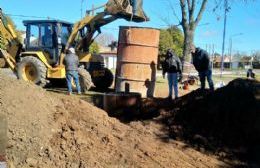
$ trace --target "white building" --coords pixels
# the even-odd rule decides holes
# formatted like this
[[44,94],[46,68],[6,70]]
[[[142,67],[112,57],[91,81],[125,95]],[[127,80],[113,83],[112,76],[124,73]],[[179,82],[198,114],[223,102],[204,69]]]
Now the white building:
[[116,69],[117,59],[117,51],[112,51],[108,52],[103,52],[99,53],[104,59],[105,67],[107,67],[109,69]]
[[112,51],[110,47],[106,47],[100,46],[100,53],[99,53],[104,59],[105,67],[109,69],[116,69],[117,59],[117,50],[116,48],[113,50]]

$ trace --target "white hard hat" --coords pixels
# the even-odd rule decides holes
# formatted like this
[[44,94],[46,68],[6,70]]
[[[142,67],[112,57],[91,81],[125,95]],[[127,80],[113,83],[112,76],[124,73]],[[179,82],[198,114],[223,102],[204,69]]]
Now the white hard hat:
[[69,50],[72,54],[75,54],[75,49],[72,47],[70,47]]

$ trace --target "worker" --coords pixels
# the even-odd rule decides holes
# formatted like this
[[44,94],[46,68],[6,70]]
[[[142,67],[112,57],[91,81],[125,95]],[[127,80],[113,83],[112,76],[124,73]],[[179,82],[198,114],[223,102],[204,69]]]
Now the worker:
[[249,68],[247,71],[247,78],[251,79],[255,79],[255,73],[254,73],[252,68]]
[[78,94],[81,94],[81,90],[79,80],[78,70],[79,62],[78,56],[75,53],[75,49],[71,47],[71,48],[68,49],[68,52],[64,58],[64,60],[63,62],[65,66],[66,74],[66,78],[68,89],[68,94],[71,95],[72,93],[72,89],[71,81],[72,77],[74,81],[75,82]]
[[172,99],[172,88],[174,88],[175,99],[178,98],[178,76],[181,75],[181,66],[182,68],[181,62],[179,58],[172,50],[173,49],[168,49],[166,55],[166,57],[162,65],[163,71],[163,78],[165,78],[165,74],[167,73],[167,75],[169,91],[168,99]]
[[204,50],[198,47],[197,49],[194,45],[191,45],[191,50],[193,64],[196,70],[198,71],[201,85],[201,89],[204,90],[205,88],[205,83],[206,77],[211,91],[214,91],[214,84],[212,78],[212,72],[210,63],[210,59],[208,53]]

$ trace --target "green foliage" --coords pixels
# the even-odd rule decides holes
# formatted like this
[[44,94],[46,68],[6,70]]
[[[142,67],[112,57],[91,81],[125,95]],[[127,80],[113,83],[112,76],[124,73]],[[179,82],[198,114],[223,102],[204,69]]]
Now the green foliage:
[[99,47],[97,42],[93,42],[90,46],[89,48],[89,52],[92,54],[97,53],[95,54],[99,53]]
[[166,54],[167,49],[173,49],[177,56],[182,57],[183,51],[184,38],[183,34],[181,30],[175,26],[165,29],[161,29],[160,32],[159,52],[159,61],[162,61],[164,58]]
[[173,38],[168,30],[163,29],[161,30],[160,31],[160,35],[159,50],[159,55],[165,55],[167,50],[167,49],[172,48],[174,44],[173,43]]
[[166,29],[169,31],[171,36],[172,36],[173,40],[173,46],[172,48],[176,54],[180,57],[182,57],[183,51],[184,40],[184,36],[181,30],[175,26],[172,27],[168,28],[170,29]]

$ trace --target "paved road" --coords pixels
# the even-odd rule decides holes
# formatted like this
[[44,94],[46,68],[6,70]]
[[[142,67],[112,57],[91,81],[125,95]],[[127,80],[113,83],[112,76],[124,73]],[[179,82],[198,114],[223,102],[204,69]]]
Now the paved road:
[[[226,75],[246,75],[246,70],[240,70],[236,71],[225,71],[221,74]],[[9,76],[12,77],[16,78],[15,74],[10,70],[12,69],[7,68],[4,68],[0,69],[0,70]],[[214,71],[213,69],[213,75],[220,75],[220,70],[215,69]],[[161,70],[157,70],[156,76],[159,77],[163,76],[162,75],[162,71]],[[259,76],[260,76],[260,69],[256,69],[255,71],[254,69],[254,73]],[[194,75],[195,76],[199,74],[196,72],[192,72],[194,73],[190,73],[190,75]]]
[[[225,75],[246,75],[246,72],[248,71],[244,70],[239,70],[235,71],[223,71],[222,74]],[[213,70],[213,75],[220,75],[221,73],[222,72],[218,69],[214,69],[216,70]],[[254,72],[256,75],[260,76],[260,69],[255,69]],[[162,77],[162,72],[161,70],[157,70],[157,72],[156,76],[160,77],[161,75]],[[199,74],[197,72],[193,72],[188,74],[193,75],[195,76]]]

